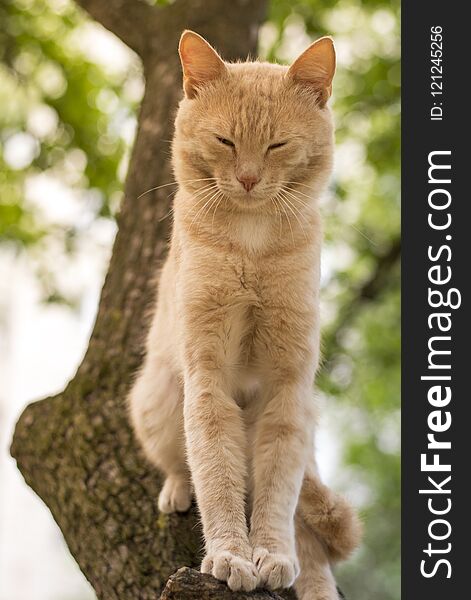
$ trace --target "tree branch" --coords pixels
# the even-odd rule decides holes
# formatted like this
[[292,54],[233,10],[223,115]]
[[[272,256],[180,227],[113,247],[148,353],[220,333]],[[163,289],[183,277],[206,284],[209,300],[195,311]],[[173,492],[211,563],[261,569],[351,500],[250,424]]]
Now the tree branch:
[[84,9],[98,22],[113,33],[138,54],[143,57],[146,53],[159,10],[158,6],[154,8],[142,0],[75,0]]
[[209,575],[205,575],[195,570],[184,567],[178,570],[175,574],[170,577],[159,600],[285,600],[295,599],[295,594],[291,596],[289,592],[284,593],[283,598],[276,593],[265,590],[258,590],[249,593],[245,592],[231,592],[225,583],[220,582]]
[[401,254],[401,243],[400,238],[393,240],[387,252],[379,257],[374,270],[370,277],[361,286],[357,295],[357,302],[362,302],[374,300],[381,292],[387,283],[391,271],[398,262]]
[[[243,592],[231,592],[225,583],[218,581],[211,576],[202,574],[198,571],[185,567],[183,567],[170,577],[160,597],[160,600],[296,600],[296,593],[292,590],[284,590],[282,597],[277,593],[266,590],[258,590],[249,593]],[[340,590],[338,590],[340,600],[345,600],[344,596]]]

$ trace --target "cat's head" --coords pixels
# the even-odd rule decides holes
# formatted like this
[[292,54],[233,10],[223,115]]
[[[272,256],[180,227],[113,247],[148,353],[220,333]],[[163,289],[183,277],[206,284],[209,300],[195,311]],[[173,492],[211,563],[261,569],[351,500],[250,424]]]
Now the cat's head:
[[224,195],[224,201],[241,210],[263,210],[277,194],[291,195],[294,189],[302,191],[304,202],[307,196],[317,196],[324,188],[331,170],[333,146],[333,129],[330,111],[326,105],[331,92],[332,79],[335,71],[335,52],[331,38],[322,38],[307,48],[290,67],[260,62],[226,63],[204,39],[194,32],[185,31],[181,38],[179,50],[183,69],[185,98],[181,101],[177,117],[173,153],[175,173],[180,185],[202,197],[209,197],[220,192]]

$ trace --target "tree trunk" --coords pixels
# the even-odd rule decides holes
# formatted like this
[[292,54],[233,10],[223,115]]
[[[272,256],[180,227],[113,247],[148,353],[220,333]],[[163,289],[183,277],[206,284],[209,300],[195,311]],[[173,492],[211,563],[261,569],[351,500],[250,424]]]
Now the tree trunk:
[[[171,223],[169,218],[171,185],[138,198],[143,192],[172,180],[167,154],[176,105],[181,95],[181,72],[177,54],[178,37],[184,28],[194,29],[206,37],[227,59],[244,58],[249,54],[255,55],[259,27],[264,15],[266,0],[179,0],[166,6],[153,7],[140,0],[77,0],[89,13],[118,36],[142,57],[146,82],[146,88],[140,112],[138,130],[125,187],[125,196],[118,221],[119,229],[102,294],[96,322],[86,355],[75,377],[61,394],[35,403],[26,408],[17,425],[11,450],[26,481],[47,504],[63,533],[70,550],[100,599],[155,600],[172,573],[182,566],[197,567],[201,558],[201,532],[195,509],[184,515],[160,515],[156,503],[160,486],[160,477],[144,460],[133,438],[126,415],[125,399],[134,373],[141,360],[149,313],[155,293],[156,273],[166,255]],[[174,595],[171,585],[203,585],[196,574],[181,582],[181,573],[167,585],[163,598],[225,598],[229,591],[223,586],[212,593],[209,588],[192,596]],[[260,592],[256,598],[275,598],[274,594]]]

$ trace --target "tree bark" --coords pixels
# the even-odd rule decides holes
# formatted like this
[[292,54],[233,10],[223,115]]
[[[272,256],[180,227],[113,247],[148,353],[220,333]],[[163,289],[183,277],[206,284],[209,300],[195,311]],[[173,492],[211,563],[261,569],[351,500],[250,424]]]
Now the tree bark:
[[[209,575],[202,574],[194,570],[187,567],[183,567],[170,577],[161,595],[160,600],[270,600],[297,600],[294,591],[284,591],[282,596],[276,593],[263,590],[258,590],[249,593],[243,592],[235,593],[230,591],[226,585],[216,580]],[[345,600],[342,592],[338,590],[340,599]]]
[[[70,550],[101,600],[155,600],[172,573],[182,566],[198,567],[201,557],[201,533],[195,508],[184,515],[159,515],[156,502],[160,486],[160,477],[145,461],[134,440],[126,415],[125,399],[134,373],[140,364],[150,308],[155,295],[156,274],[166,255],[170,229],[171,186],[140,196],[143,192],[173,180],[167,155],[168,141],[172,136],[174,111],[181,94],[181,72],[176,49],[180,33],[185,28],[195,29],[216,46],[227,59],[245,58],[249,53],[255,54],[259,26],[264,16],[266,0],[179,0],[166,6],[153,7],[140,0],[78,0],[81,6],[141,55],[146,79],[146,88],[140,111],[138,129],[125,186],[124,200],[118,220],[119,228],[101,298],[96,322],[85,357],[75,377],[61,394],[35,403],[26,408],[17,425],[11,450],[26,481],[47,504],[63,533]],[[172,585],[183,585],[180,573],[166,589],[167,598],[176,598]],[[276,596],[267,592],[254,597],[269,599]],[[227,597],[216,591],[216,596],[204,595],[192,597]]]
[[[218,581],[211,576],[202,574],[192,569],[185,567],[178,570],[168,581],[159,600],[251,600],[282,600],[282,597],[273,592],[258,590],[254,592],[241,592],[235,593],[230,591],[224,583]],[[295,599],[294,595],[286,595],[285,598],[290,598]]]

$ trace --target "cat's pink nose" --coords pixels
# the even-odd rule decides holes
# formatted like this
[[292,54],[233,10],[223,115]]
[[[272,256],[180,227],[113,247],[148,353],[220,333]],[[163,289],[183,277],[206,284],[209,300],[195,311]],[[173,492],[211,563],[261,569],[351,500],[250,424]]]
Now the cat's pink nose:
[[250,192],[253,188],[260,180],[260,178],[254,175],[244,175],[242,176],[237,176],[238,180],[247,192]]

